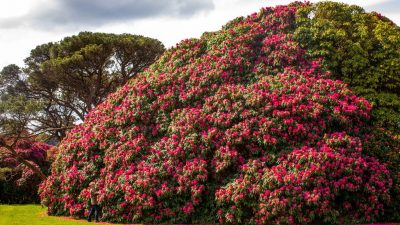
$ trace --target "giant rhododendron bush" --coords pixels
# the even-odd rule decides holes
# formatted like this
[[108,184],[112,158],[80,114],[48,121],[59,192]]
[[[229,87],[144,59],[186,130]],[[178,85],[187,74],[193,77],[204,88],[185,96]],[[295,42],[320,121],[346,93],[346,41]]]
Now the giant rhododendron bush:
[[364,149],[363,143],[371,137],[370,117],[371,105],[365,99],[355,96],[343,82],[330,79],[329,72],[322,70],[319,61],[305,58],[305,49],[300,48],[293,36],[296,9],[301,3],[264,9],[245,18],[238,18],[230,22],[219,31],[205,34],[199,39],[185,40],[165,53],[157,62],[137,77],[131,80],[90,113],[85,122],[75,127],[61,143],[59,155],[52,167],[52,173],[42,185],[40,191],[41,198],[48,202],[50,215],[86,216],[91,190],[96,183],[104,220],[116,222],[155,223],[222,223],[288,224],[349,223],[373,221],[385,212],[385,208],[391,201],[392,178],[385,164],[365,152],[373,152],[373,149]]

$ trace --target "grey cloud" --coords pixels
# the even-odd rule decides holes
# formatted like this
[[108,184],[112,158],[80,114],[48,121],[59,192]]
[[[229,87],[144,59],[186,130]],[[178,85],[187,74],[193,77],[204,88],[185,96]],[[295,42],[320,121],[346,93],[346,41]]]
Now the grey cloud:
[[22,19],[24,18],[14,18],[10,19],[4,19],[0,21],[0,28],[7,29],[16,28],[14,27],[19,27],[25,24],[24,20]]
[[396,14],[400,12],[400,1],[398,0],[391,0],[382,3],[378,3],[365,7],[367,11],[375,11],[379,13],[385,14],[389,14],[396,13]]
[[212,10],[214,5],[212,0],[123,0],[56,0],[54,5],[45,6],[39,6],[31,10],[28,15],[20,18],[14,18],[0,22],[0,28],[8,28],[17,26],[28,25],[35,27],[48,29],[50,28],[68,26],[72,27],[91,26],[95,26],[114,22],[164,16],[175,17],[190,17],[200,12]]

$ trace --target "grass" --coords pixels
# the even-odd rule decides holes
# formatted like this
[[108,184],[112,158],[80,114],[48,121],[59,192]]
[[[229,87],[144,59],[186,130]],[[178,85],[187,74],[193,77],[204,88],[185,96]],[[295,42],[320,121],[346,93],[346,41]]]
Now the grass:
[[84,220],[75,220],[71,218],[63,217],[48,216],[46,213],[46,209],[41,207],[40,205],[35,205],[32,204],[28,205],[0,205],[0,225],[78,225],[101,224],[108,224],[106,223],[96,223],[92,222],[90,223]]
[[[96,223],[92,222],[90,223],[84,220],[77,220],[70,218],[66,217],[62,217],[48,216],[46,213],[46,209],[41,207],[40,205],[35,205],[31,204],[29,205],[0,205],[0,225],[78,225],[101,224],[110,224],[105,222]],[[397,225],[393,223],[387,223],[385,224],[378,224],[381,225]],[[112,225],[117,225],[116,223]],[[374,225],[373,223],[369,225]]]

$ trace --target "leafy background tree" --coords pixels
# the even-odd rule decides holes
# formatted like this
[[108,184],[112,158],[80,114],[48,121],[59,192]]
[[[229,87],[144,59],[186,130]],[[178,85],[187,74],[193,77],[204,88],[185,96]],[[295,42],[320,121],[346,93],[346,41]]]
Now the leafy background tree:
[[[157,40],[137,35],[124,34],[120,35],[100,33],[82,32],[77,35],[65,38],[59,42],[52,42],[37,46],[25,60],[25,67],[21,68],[13,64],[4,67],[0,73],[0,179],[2,183],[0,187],[2,202],[20,203],[38,200],[37,193],[37,185],[46,177],[51,160],[47,155],[50,146],[36,140],[42,138],[55,144],[61,140],[75,123],[84,120],[86,115],[91,109],[104,100],[106,96],[148,66],[154,62],[164,50],[162,43]],[[54,155],[57,148],[53,147],[49,155]]]
[[0,104],[0,199],[0,203],[20,203],[39,202],[37,192],[39,183],[46,177],[50,163],[47,159],[47,151],[51,146],[35,140],[34,126],[32,123],[39,112],[41,106],[40,101],[27,99],[24,93],[17,91],[21,82],[18,67],[13,65],[4,69],[0,74],[1,85]]
[[323,67],[332,72],[332,76],[347,83],[356,94],[365,97],[374,105],[373,116],[375,124],[393,131],[400,132],[400,28],[390,20],[377,13],[368,13],[358,6],[334,2],[321,2],[313,4],[308,4],[298,9],[296,20],[297,27],[295,34],[297,39],[313,58],[323,58]]
[[[68,127],[78,120],[83,121],[87,113],[94,107],[103,101],[108,94],[114,91],[132,77],[154,62],[164,51],[164,46],[160,41],[138,35],[122,34],[121,35],[101,33],[82,32],[77,35],[65,38],[59,42],[43,44],[32,50],[30,56],[25,59],[26,67],[24,71],[27,75],[27,89],[31,98],[43,100],[44,104],[42,116],[38,118],[39,126],[43,129],[55,127]],[[52,133],[59,141],[65,136],[65,131],[60,130]]]
[[23,81],[20,76],[20,71],[18,67],[14,65],[6,66],[1,72],[0,75],[1,88],[0,95],[0,149],[7,157],[12,157],[36,173],[41,179],[45,178],[44,173],[33,163],[21,156],[16,149],[19,141],[23,139],[31,139],[30,130],[32,126],[32,122],[39,111],[41,106],[40,101],[28,99],[24,93],[18,91]]
[[7,96],[18,96],[32,103],[40,103],[40,108],[31,119],[30,127],[34,127],[36,131],[44,130],[58,143],[75,122],[83,121],[90,110],[104,100],[108,94],[114,91],[129,79],[142,71],[156,60],[165,50],[163,44],[158,40],[138,35],[124,34],[119,35],[103,33],[82,32],[77,35],[65,38],[59,42],[43,44],[36,47],[25,60],[25,68],[20,68],[14,64],[4,67],[1,74],[3,80],[1,88]]

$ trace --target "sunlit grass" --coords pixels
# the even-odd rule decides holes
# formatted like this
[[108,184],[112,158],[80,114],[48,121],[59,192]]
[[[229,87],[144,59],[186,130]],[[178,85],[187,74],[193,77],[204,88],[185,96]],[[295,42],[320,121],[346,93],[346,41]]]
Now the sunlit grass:
[[73,220],[72,218],[49,216],[47,216],[45,207],[43,209],[40,205],[36,205],[30,204],[32,205],[0,205],[0,225],[72,225],[79,224],[77,225],[96,224],[105,224],[103,223],[96,223],[92,222],[90,223],[86,221],[82,220]]

